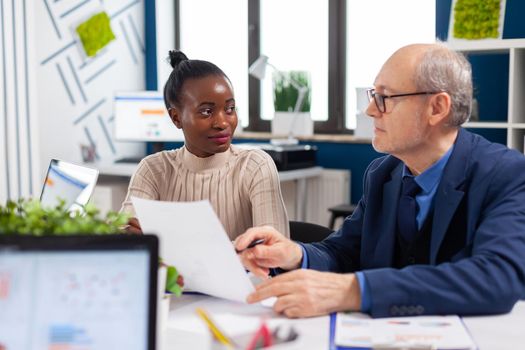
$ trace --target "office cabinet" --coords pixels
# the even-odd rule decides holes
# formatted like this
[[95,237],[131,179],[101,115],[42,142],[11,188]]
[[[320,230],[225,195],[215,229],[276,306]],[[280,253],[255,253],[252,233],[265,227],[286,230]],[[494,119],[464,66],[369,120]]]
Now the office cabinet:
[[[479,121],[466,122],[465,127],[481,134],[490,134],[493,138],[500,139],[509,147],[524,152],[525,123],[525,39],[504,39],[502,40],[489,40],[455,41],[447,43],[448,47],[464,53],[471,62],[473,67],[474,93],[478,100],[479,108]],[[480,66],[476,67],[479,62]]]

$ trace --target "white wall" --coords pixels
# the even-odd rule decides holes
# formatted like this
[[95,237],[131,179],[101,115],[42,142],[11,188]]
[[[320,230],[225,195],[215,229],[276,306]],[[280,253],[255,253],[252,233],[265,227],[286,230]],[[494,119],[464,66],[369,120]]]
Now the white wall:
[[156,1],[155,7],[156,13],[156,52],[157,60],[156,58],[157,72],[157,88],[159,91],[163,91],[164,86],[172,70],[168,60],[168,52],[175,49],[175,34],[174,1],[162,1]]
[[[102,161],[110,161],[123,155],[139,155],[146,151],[144,143],[120,143],[113,141],[113,109],[112,100],[114,91],[120,90],[124,91],[143,90],[145,86],[144,69],[144,8],[142,0],[122,0],[77,2],[44,0],[35,3],[36,30],[34,34],[36,45],[36,70],[38,97],[33,99],[34,109],[40,124],[39,133],[40,137],[39,154],[42,164],[41,168],[42,174],[51,157],[81,163],[81,144],[87,145],[95,143],[98,159]],[[76,25],[102,10],[107,12],[111,19],[111,28],[117,38],[93,58],[86,57],[74,32]]]
[[[29,0],[5,1],[0,0],[1,9],[0,67],[0,204],[6,200],[39,195],[45,170],[51,158],[58,158],[75,162],[81,162],[80,144],[95,143],[99,161],[109,161],[124,155],[139,155],[145,152],[145,143],[120,143],[113,141],[113,114],[112,99],[115,90],[143,90],[145,85],[144,72],[144,17],[143,0],[126,0],[73,2],[65,1],[33,1]],[[94,58],[88,59],[83,52],[74,33],[75,25],[100,11],[106,11],[111,19],[111,26],[116,39]]]
[[21,0],[17,1],[0,1],[0,129],[0,204],[9,199],[31,196],[40,188],[39,170],[38,142],[37,107],[35,102],[34,79],[34,37],[28,34],[33,31],[34,13],[34,5],[32,0]]

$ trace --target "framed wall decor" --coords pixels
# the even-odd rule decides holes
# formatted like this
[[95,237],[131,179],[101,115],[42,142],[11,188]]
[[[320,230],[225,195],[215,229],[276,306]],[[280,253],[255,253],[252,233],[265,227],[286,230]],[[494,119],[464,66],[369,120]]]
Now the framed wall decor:
[[451,8],[451,12],[449,24],[448,41],[478,40],[493,39],[502,39],[505,11],[506,0],[453,0]]

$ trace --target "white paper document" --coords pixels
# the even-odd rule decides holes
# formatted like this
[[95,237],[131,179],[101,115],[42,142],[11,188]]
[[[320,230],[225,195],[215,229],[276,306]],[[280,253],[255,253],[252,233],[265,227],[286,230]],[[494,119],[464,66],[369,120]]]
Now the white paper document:
[[336,317],[335,345],[350,348],[356,347],[363,348],[416,349],[477,349],[474,343],[459,316],[425,316],[371,319],[368,315],[356,313],[338,313]]
[[247,295],[254,291],[254,287],[236,253],[234,247],[213,209],[208,201],[188,202],[168,202],[149,200],[132,197],[132,201],[143,232],[157,234],[160,241],[160,256],[167,264],[175,266],[184,277],[185,288],[218,297],[245,303]]

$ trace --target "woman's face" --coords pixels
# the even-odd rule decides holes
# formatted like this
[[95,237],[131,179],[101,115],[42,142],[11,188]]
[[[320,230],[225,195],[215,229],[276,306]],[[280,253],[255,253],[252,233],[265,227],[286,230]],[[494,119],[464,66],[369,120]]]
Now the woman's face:
[[180,108],[171,108],[170,113],[172,120],[177,127],[183,130],[186,149],[198,157],[207,157],[217,153],[226,151],[229,147],[238,122],[232,86],[226,77],[219,75],[211,75],[203,78],[185,80],[181,90]]

